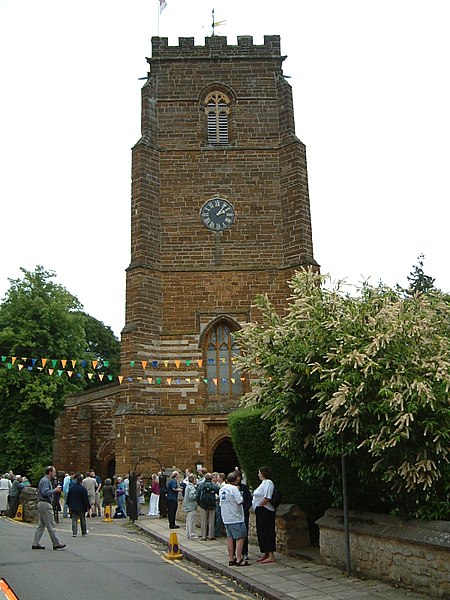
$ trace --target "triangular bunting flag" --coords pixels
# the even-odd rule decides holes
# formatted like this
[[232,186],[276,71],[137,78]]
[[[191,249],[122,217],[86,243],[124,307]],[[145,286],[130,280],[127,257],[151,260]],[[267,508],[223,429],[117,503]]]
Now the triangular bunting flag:
[[188,366],[188,368],[191,364],[191,360],[187,359],[189,360],[184,361],[186,362],[186,366]]
[[101,382],[102,380],[103,382],[104,375],[105,374],[99,374],[98,376]]
[[180,362],[182,361],[178,360],[175,360],[174,362],[177,369],[180,367]]
[[52,359],[51,361],[53,369],[55,369],[58,361],[56,360],[58,359]]
[[110,361],[104,360],[103,363],[104,367],[109,367],[110,365]]
[[157,360],[153,360],[152,363],[153,368],[157,368],[158,365],[158,361]]
[[213,378],[214,385],[218,386],[217,385],[218,383],[218,379],[217,378]]
[[110,374],[109,373],[107,377],[109,381],[112,381],[113,377],[114,376]]
[[77,361],[78,360],[71,360],[72,368],[74,369],[76,365]]
[[49,375],[52,375],[54,371],[54,369],[49,369],[48,371]]
[[93,360],[92,362],[92,366],[95,370],[98,364],[98,361],[97,360]]
[[135,366],[135,361],[133,360],[131,361],[130,362],[130,366],[133,367]]
[[23,369],[24,365],[20,364],[18,364],[18,370],[21,371]]
[[87,374],[89,379],[92,380],[93,376],[94,376],[93,373],[89,373]]
[[152,377],[148,377],[147,380],[149,384],[152,384],[153,380],[153,379]]
[[69,371],[71,370],[67,371],[68,376],[71,377],[72,377],[73,373],[73,371]]
[[235,378],[231,378],[232,385],[233,384],[237,383],[236,382],[236,379]]
[[168,367],[169,362],[168,360],[164,360],[163,363],[166,368]]
[[17,359],[17,357],[12,357],[12,361],[11,364],[14,365],[14,364]]
[[48,359],[44,358],[42,358],[42,367],[45,367],[46,364]]
[[160,385],[162,380],[159,376],[157,379],[156,377],[156,382],[159,386]]
[[61,363],[64,370],[65,369],[67,362],[67,360],[65,359],[61,359]]
[[121,384],[124,378],[123,376],[119,375],[118,378],[120,384]]
[[172,380],[172,378],[166,378],[166,381],[170,387]]
[[63,372],[63,370],[57,370],[57,373],[60,378]]
[[31,359],[32,363],[33,368],[34,367],[38,359],[34,358]]
[[144,360],[140,361],[142,362],[142,368],[145,370],[147,366],[148,362],[149,361]]

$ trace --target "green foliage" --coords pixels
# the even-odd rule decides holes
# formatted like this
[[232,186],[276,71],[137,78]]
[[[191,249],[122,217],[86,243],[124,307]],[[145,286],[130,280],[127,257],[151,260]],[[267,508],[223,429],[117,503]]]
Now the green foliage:
[[407,278],[409,283],[409,289],[405,291],[411,295],[412,295],[418,292],[429,292],[434,289],[434,285],[435,279],[430,276],[425,274],[424,269],[424,255],[420,254],[418,258],[418,265],[414,265],[413,270]]
[[283,503],[293,503],[298,505],[313,518],[319,518],[329,506],[332,500],[331,496],[327,489],[316,480],[313,485],[303,483],[299,478],[295,469],[291,465],[287,458],[279,454],[274,453],[272,449],[273,443],[271,439],[271,425],[268,419],[263,417],[263,411],[255,408],[243,408],[230,413],[228,421],[234,447],[251,488],[255,489],[260,483],[258,472],[259,467],[266,465],[271,467],[275,484],[283,494]]
[[291,283],[293,296],[284,316],[278,315],[266,296],[259,297],[256,303],[262,314],[262,322],[249,324],[239,337],[243,353],[240,367],[253,374],[252,390],[243,398],[246,406],[258,406],[273,425],[274,450],[287,457],[298,470],[301,480],[312,485],[317,479],[329,488],[337,505],[341,502],[340,455],[347,455],[350,501],[352,507],[391,510],[396,506],[403,514],[417,514],[426,499],[436,499],[450,452],[450,408],[448,400],[450,385],[450,307],[444,296],[436,290],[404,297],[400,290],[365,285],[353,296],[343,293],[339,285],[330,287],[325,277],[309,272],[296,274]]
[[[47,372],[33,368],[32,357],[91,359],[109,355],[116,366],[119,342],[114,349],[112,332],[90,316],[81,312],[81,306],[76,297],[52,280],[56,275],[37,266],[33,272],[22,269],[23,279],[10,280],[10,288],[0,306],[0,355],[6,357],[27,357],[28,361],[20,371],[2,360],[0,371],[0,454],[4,466],[25,475],[35,465],[44,465],[50,462],[55,419],[62,411],[65,396],[83,391],[90,382],[82,368],[79,377],[49,376]],[[102,343],[106,348],[106,352],[102,354]]]

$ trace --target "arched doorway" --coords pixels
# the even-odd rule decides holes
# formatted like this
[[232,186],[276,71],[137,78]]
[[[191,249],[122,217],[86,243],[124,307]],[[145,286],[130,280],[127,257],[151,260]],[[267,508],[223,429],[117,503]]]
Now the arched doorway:
[[114,478],[115,473],[116,463],[115,457],[112,457],[107,463],[107,477],[113,480]]
[[235,467],[238,466],[238,459],[233,447],[231,440],[228,437],[220,442],[214,451],[212,461],[213,471],[222,472],[226,474],[234,470]]

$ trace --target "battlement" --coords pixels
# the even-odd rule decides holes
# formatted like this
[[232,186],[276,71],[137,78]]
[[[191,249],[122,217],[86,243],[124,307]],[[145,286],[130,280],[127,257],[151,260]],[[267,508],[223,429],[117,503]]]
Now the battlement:
[[205,46],[194,46],[194,37],[180,37],[178,46],[168,46],[168,38],[160,37],[152,37],[152,57],[149,62],[160,59],[165,60],[205,59],[218,58],[222,59],[231,58],[235,59],[239,57],[246,58],[271,58],[275,59],[280,58],[280,35],[268,35],[264,36],[264,44],[256,46],[253,42],[253,36],[237,36],[237,45],[227,45],[227,36],[217,36],[205,37]]

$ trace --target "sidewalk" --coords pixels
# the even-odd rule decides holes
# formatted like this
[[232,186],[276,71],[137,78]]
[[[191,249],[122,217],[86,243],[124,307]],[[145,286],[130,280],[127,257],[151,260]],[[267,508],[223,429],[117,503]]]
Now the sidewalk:
[[[162,543],[168,544],[169,533],[175,532],[184,558],[208,569],[235,580],[247,589],[269,600],[285,600],[289,599],[304,600],[430,600],[430,597],[401,589],[397,589],[381,582],[350,577],[336,568],[325,566],[311,560],[290,557],[277,553],[277,564],[259,565],[256,560],[260,555],[258,546],[249,545],[249,559],[252,565],[245,567],[229,567],[225,536],[214,541],[186,540],[184,524],[180,524],[180,529],[169,530],[167,519],[156,518],[141,516],[135,525]],[[311,549],[310,557],[318,561],[318,553]]]

